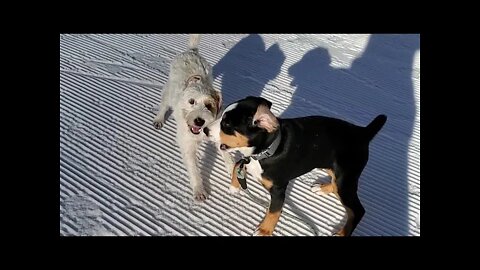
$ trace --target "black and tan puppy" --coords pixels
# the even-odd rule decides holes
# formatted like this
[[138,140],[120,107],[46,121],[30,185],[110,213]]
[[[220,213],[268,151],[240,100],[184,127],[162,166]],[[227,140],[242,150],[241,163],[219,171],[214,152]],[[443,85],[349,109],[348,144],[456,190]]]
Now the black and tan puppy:
[[[320,186],[312,188],[314,192],[326,194],[333,192],[340,200],[344,206],[348,215],[346,225],[336,234],[344,236],[350,236],[363,216],[365,211],[358,197],[357,192],[359,178],[368,161],[370,141],[384,125],[387,119],[385,115],[378,115],[367,127],[360,127],[342,120],[328,117],[316,116],[288,119],[276,118],[270,110],[272,103],[263,98],[250,96],[228,106],[223,113],[222,117],[206,128],[204,133],[212,140],[216,141],[220,147],[221,151],[239,151],[248,158],[244,160],[246,168],[252,177],[260,181],[269,192],[271,196],[270,205],[265,217],[255,232],[256,235],[272,235],[281,213],[285,198],[285,194],[289,181],[316,168],[326,169],[332,179],[330,184]],[[237,167],[233,170],[230,191],[239,190]]]

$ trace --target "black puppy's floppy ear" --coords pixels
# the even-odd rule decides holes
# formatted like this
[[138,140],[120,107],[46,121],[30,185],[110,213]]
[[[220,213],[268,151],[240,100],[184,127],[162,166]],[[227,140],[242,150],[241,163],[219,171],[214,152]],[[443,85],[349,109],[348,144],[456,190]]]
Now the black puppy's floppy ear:
[[268,99],[260,98],[262,99],[262,103],[267,105],[270,110],[272,105],[272,104],[273,103],[267,100]]
[[271,133],[277,130],[279,126],[279,124],[278,120],[275,116],[270,110],[266,103],[262,103],[257,107],[257,111],[253,117],[253,124],[258,127],[264,129],[269,133]]

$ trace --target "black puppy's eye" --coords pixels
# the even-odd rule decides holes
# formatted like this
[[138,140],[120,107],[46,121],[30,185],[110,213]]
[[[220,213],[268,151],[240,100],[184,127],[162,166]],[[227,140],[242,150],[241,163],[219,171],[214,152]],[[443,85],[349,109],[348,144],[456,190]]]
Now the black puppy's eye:
[[247,122],[248,126],[254,126],[252,127],[256,126],[256,122],[253,121],[253,117],[251,116],[250,115],[247,119]]
[[189,102],[192,106],[195,102],[195,100],[194,99],[189,99],[188,103]]
[[227,127],[227,128],[231,126],[231,124],[230,123],[225,121],[221,121],[221,126],[223,127]]

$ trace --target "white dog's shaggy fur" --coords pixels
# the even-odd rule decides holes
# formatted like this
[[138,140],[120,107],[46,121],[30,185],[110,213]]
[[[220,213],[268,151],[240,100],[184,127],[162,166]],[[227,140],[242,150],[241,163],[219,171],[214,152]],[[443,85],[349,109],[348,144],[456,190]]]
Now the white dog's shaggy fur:
[[165,85],[159,111],[157,115],[154,119],[154,124],[155,128],[160,129],[165,123],[168,117],[167,114],[171,109],[177,124],[177,139],[190,180],[194,199],[198,201],[204,201],[207,197],[199,171],[196,160],[196,155],[199,144],[205,137],[202,129],[215,120],[220,110],[222,100],[220,91],[216,91],[213,86],[212,69],[208,62],[198,52],[199,35],[190,35],[188,50],[180,54],[174,58],[171,64],[168,81]]

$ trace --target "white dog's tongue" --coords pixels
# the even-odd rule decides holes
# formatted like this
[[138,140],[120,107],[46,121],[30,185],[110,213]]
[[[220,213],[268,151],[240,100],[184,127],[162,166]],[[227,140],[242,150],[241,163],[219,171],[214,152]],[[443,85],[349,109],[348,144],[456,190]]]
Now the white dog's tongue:
[[199,127],[194,125],[194,126],[191,127],[191,131],[196,134],[200,133],[201,127]]

